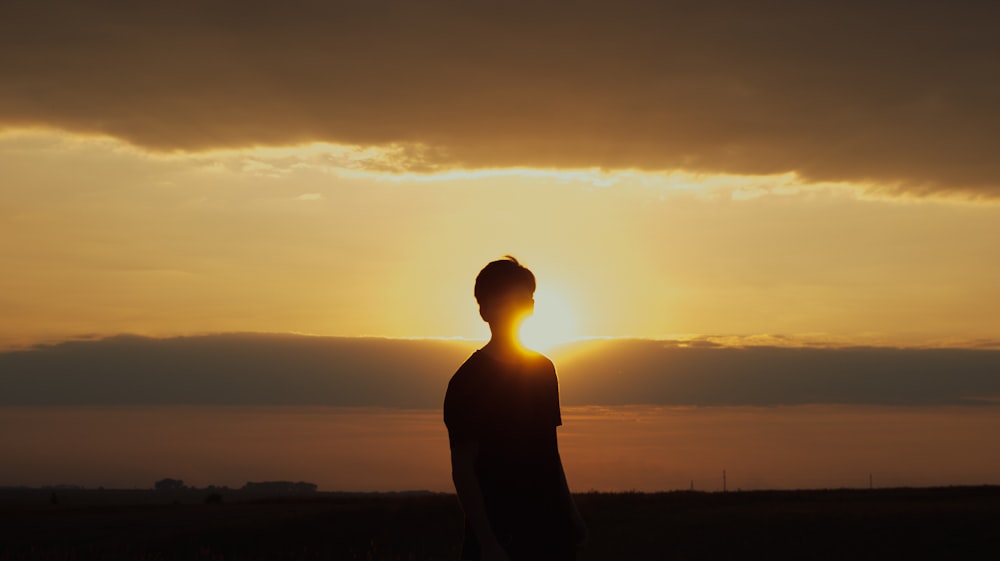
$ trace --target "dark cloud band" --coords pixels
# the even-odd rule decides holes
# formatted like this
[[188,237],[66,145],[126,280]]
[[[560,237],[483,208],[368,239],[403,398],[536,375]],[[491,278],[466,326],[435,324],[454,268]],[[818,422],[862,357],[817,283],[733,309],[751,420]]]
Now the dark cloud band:
[[369,145],[424,145],[420,170],[443,166],[533,166],[668,169],[749,174],[796,172],[807,180],[870,182],[914,193],[958,191],[989,196],[1000,194],[1000,163],[995,156],[1000,118],[1000,34],[995,33],[996,4],[984,2],[713,2],[298,2],[266,3],[146,2],[99,8],[76,2],[25,2],[6,9],[0,21],[0,127],[43,126],[109,134],[155,150],[185,150],[316,141]]
[[[448,379],[477,345],[453,341],[309,337],[285,335],[218,335],[160,340],[133,337],[71,342],[29,350],[0,353],[0,405],[139,405],[162,404],[375,406],[431,409],[440,407]],[[672,342],[626,339],[580,342],[555,360],[562,379],[561,392],[564,405],[738,405],[761,406],[813,404],[946,405],[995,405],[1000,397],[1000,351],[960,349],[825,348],[736,348],[696,345],[685,349]]]

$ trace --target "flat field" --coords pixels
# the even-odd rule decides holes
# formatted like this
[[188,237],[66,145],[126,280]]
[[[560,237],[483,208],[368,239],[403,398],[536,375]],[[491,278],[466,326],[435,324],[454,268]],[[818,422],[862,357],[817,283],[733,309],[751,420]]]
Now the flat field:
[[[23,560],[301,560],[390,561],[457,560],[462,526],[461,512],[453,494],[396,494],[344,495],[319,493],[315,497],[245,500],[223,496],[223,503],[204,503],[204,493],[190,492],[168,497],[151,491],[58,490],[53,504],[52,490],[0,489],[0,561]],[[580,561],[750,559],[994,559],[1000,548],[1000,486],[910,489],[633,493],[583,493],[575,497],[590,530],[590,539],[580,550]]]

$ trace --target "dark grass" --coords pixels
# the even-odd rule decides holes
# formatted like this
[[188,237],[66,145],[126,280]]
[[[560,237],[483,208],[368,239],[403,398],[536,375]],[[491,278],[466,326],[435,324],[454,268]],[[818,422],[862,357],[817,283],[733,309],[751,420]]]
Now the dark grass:
[[[0,560],[236,560],[328,560],[413,561],[458,559],[463,520],[454,495],[322,495],[315,498],[258,500],[238,502],[161,504],[163,496],[145,491],[60,491],[58,505],[49,504],[51,491],[0,490]],[[590,529],[590,540],[580,551],[580,560],[837,559],[996,559],[1000,546],[1000,486],[921,489],[639,493],[586,493],[575,496]]]

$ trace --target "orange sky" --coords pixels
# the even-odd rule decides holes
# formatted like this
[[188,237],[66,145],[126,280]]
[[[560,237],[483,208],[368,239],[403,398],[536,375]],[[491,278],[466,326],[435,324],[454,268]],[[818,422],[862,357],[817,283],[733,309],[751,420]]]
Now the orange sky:
[[836,7],[782,1],[766,11],[734,0],[690,4],[626,2],[462,4],[253,3],[234,10],[192,2],[146,2],[126,10],[107,10],[56,0],[16,6],[0,21],[0,311],[0,348],[78,337],[133,333],[157,336],[252,331],[402,337],[483,337],[487,334],[472,305],[471,281],[484,263],[510,252],[536,271],[540,285],[536,323],[540,344],[580,336],[780,336],[845,343],[966,346],[1000,341],[1000,264],[994,253],[1000,234],[1000,168],[995,157],[1000,115],[992,93],[1000,82],[994,63],[1000,52],[991,6],[948,9],[917,2],[904,11],[866,2]]
[[97,334],[138,333],[158,336],[224,331],[287,331],[329,335],[485,337],[471,294],[473,277],[485,262],[511,252],[533,269],[539,278],[537,322],[551,339],[579,336],[783,335],[844,342],[962,345],[1000,338],[1000,263],[993,256],[1000,233],[1000,205],[989,200],[877,196],[855,184],[805,184],[793,176],[739,176],[654,172],[514,168],[414,174],[377,171],[383,150],[324,145],[153,155],[116,140],[44,131],[0,135],[0,165],[5,171],[5,186],[0,192],[0,248],[6,273],[0,278],[0,343],[7,346]]

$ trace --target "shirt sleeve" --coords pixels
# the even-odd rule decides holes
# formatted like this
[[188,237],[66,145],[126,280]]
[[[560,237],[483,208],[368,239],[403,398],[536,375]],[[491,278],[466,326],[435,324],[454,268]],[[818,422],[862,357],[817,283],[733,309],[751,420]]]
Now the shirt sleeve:
[[547,416],[556,427],[562,424],[561,416],[559,390],[559,381],[554,366],[550,360],[546,359],[546,363],[548,371],[546,377],[547,383],[546,402]]
[[481,409],[478,405],[477,394],[474,385],[469,383],[469,379],[461,370],[451,379],[446,392],[443,410],[444,421],[448,430],[450,442],[454,447],[455,441],[477,438],[481,430]]

